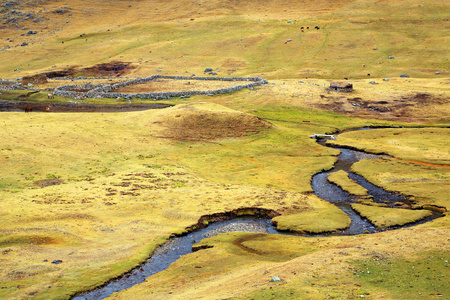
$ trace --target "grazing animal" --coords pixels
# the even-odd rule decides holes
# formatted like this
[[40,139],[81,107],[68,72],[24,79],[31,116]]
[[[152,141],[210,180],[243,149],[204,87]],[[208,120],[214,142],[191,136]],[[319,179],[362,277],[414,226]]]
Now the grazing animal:
[[48,95],[48,99],[54,99],[54,94],[48,94],[47,97]]
[[367,65],[363,64],[362,67],[365,68],[366,66]]
[[315,29],[319,30],[321,28],[319,26],[315,26]]
[[50,111],[50,107],[46,107],[46,112],[49,112]]
[[32,107],[30,106],[31,107],[26,107],[25,109],[25,113],[31,112],[32,111]]

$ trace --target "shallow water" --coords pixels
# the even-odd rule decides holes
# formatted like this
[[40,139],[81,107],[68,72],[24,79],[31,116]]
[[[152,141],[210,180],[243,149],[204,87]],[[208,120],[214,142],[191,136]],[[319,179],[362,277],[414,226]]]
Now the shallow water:
[[110,296],[112,293],[129,288],[137,284],[144,282],[146,278],[156,273],[166,269],[183,255],[191,253],[193,245],[203,239],[222,233],[238,231],[268,233],[273,234],[278,233],[271,224],[269,219],[245,217],[211,224],[207,227],[180,237],[172,238],[167,242],[155,250],[154,254],[144,264],[121,277],[112,281],[103,287],[94,290],[86,294],[72,298],[78,300],[88,300],[103,299]]
[[108,105],[93,104],[85,103],[46,103],[42,102],[20,101],[16,101],[0,100],[0,112],[23,112],[26,108],[31,107],[31,112],[44,112],[48,113],[59,112],[68,112],[72,113],[79,112],[115,112],[138,111],[153,109],[161,109],[173,106],[172,105],[159,103],[139,104]]

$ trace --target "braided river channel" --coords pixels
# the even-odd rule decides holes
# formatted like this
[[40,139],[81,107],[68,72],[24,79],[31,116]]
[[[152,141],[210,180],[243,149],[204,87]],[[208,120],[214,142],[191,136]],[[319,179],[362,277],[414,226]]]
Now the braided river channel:
[[[374,202],[387,204],[390,208],[399,202],[410,204],[407,198],[387,191],[370,183],[362,177],[350,171],[351,165],[363,159],[376,159],[382,156],[341,148],[335,148],[341,151],[337,161],[331,170],[319,173],[313,176],[311,184],[316,195],[322,199],[333,203],[347,213],[351,220],[351,224],[346,230],[320,234],[300,234],[277,231],[268,218],[244,217],[212,223],[206,227],[179,237],[174,237],[156,249],[152,256],[140,266],[94,290],[74,296],[73,300],[85,300],[104,299],[116,292],[127,289],[137,284],[144,282],[146,278],[166,269],[182,256],[193,252],[193,245],[206,238],[222,233],[237,231],[277,234],[290,234],[308,236],[354,235],[366,233],[374,233],[381,230],[362,217],[351,208],[351,203],[356,202],[357,197],[346,192],[336,185],[331,183],[327,179],[330,173],[340,170],[346,171],[353,180],[366,189]],[[389,230],[402,228],[419,224],[430,221],[440,216],[437,212],[431,216],[411,224],[390,228]],[[322,141],[317,141],[323,145],[327,145]]]

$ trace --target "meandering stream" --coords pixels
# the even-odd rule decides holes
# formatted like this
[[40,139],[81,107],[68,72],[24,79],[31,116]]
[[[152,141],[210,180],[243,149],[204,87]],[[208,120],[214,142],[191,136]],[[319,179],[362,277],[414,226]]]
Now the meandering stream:
[[[122,276],[94,290],[74,297],[73,299],[78,300],[104,299],[115,292],[123,290],[145,281],[147,277],[166,269],[181,256],[191,253],[193,245],[203,239],[221,233],[237,231],[260,232],[274,234],[287,234],[277,231],[271,224],[270,219],[265,219],[253,217],[246,217],[214,223],[205,228],[190,233],[184,236],[172,238],[167,242],[155,250],[154,254],[143,264]],[[351,207],[351,203],[355,202],[357,197],[349,194],[327,180],[329,174],[339,170],[343,170],[349,173],[349,177],[368,190],[368,194],[373,196],[373,201],[391,204],[392,205],[397,202],[410,203],[405,197],[386,191],[372,184],[359,175],[349,172],[352,165],[362,159],[376,159],[382,156],[342,148],[338,148],[341,152],[334,168],[326,172],[322,172],[313,176],[311,185],[317,196],[336,205],[349,215],[352,221],[350,227],[344,230],[320,235],[352,235],[366,233],[373,233],[380,230],[368,221],[360,217]],[[436,218],[439,215],[435,214],[433,216],[407,226],[413,226]],[[315,235],[301,234],[307,236],[319,236]]]

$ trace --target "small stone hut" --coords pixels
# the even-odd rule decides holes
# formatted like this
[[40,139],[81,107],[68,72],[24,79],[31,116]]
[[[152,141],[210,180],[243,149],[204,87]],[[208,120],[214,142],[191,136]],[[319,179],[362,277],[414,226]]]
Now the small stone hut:
[[328,91],[339,92],[352,92],[353,90],[353,85],[350,83],[337,82],[333,82],[330,84],[330,88],[329,86]]

